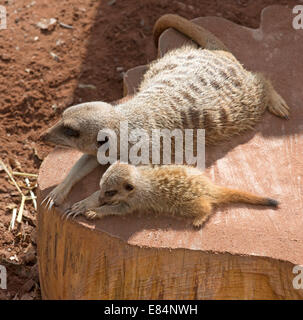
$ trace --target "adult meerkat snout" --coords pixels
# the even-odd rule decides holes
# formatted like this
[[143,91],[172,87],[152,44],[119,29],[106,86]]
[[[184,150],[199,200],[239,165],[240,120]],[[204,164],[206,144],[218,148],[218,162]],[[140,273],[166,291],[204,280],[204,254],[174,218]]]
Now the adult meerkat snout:
[[51,191],[43,201],[50,210],[53,205],[58,205],[62,204],[72,187],[79,181],[94,169],[100,165],[97,159],[97,153],[100,146],[97,140],[99,131],[106,128],[110,128],[114,130],[119,127],[120,120],[115,111],[113,106],[107,103],[101,102],[84,103],[70,107],[63,112],[62,119],[42,134],[41,139],[46,142],[59,146],[73,148],[78,150],[84,153],[72,168],[63,182]]
[[60,120],[59,122],[45,132],[41,134],[40,139],[43,142],[61,146],[64,147],[74,147],[76,143],[75,142],[80,135],[80,129],[77,122]]
[[72,208],[67,210],[65,214],[68,217],[83,214],[89,219],[111,215],[122,215],[131,213],[136,211],[147,214],[152,212],[167,215],[193,218],[193,227],[201,227],[212,213],[214,207],[218,205],[232,203],[242,203],[277,207],[279,203],[275,200],[270,198],[255,195],[251,193],[219,186],[215,184],[211,181],[197,168],[180,165],[166,165],[158,167],[142,166],[137,167],[117,161],[117,162],[110,166],[101,179],[100,184],[100,191],[88,198],[75,204]]
[[42,141],[59,146],[77,149],[87,154],[96,155],[99,145],[97,139],[98,132],[102,129],[115,127],[115,112],[112,105],[102,102],[91,102],[87,103],[84,103],[70,107],[63,112],[62,118],[53,126],[39,136]]

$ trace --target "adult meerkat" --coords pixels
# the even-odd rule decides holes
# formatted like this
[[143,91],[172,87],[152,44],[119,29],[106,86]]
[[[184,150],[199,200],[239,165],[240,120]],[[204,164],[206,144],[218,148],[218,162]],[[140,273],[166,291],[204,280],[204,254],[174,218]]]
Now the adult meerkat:
[[167,28],[172,27],[187,35],[199,44],[202,48],[187,46],[171,51],[161,58],[151,63],[137,92],[132,99],[114,106],[103,102],[95,102],[85,103],[70,107],[64,112],[61,120],[51,128],[42,136],[43,140],[54,144],[78,149],[84,153],[68,174],[64,181],[51,191],[45,200],[49,209],[53,205],[60,205],[64,200],[74,184],[81,179],[99,165],[96,156],[99,145],[97,139],[98,131],[107,128],[113,129],[119,137],[119,125],[121,121],[128,121],[129,129],[141,128],[147,130],[150,134],[153,129],[193,129],[204,128],[206,132],[206,144],[216,144],[253,127],[261,118],[266,109],[279,117],[288,118],[289,108],[283,99],[274,89],[268,80],[261,75],[247,71],[227,49],[221,41],[205,29],[181,17],[169,14],[161,17],[155,25],[154,34],[156,43],[160,34]]
[[118,161],[109,167],[102,177],[100,183],[100,190],[95,193],[90,197],[82,201],[77,203],[65,212],[65,217],[76,216],[83,213],[88,219],[99,218],[108,215],[123,215],[138,211],[144,213],[149,213],[151,212],[167,214],[174,216],[193,217],[193,227],[201,227],[211,214],[214,206],[229,203],[244,203],[276,207],[278,206],[278,201],[270,198],[255,195],[251,193],[219,186],[215,184],[204,175],[199,169],[182,165],[164,165],[159,167],[143,166],[134,166]]

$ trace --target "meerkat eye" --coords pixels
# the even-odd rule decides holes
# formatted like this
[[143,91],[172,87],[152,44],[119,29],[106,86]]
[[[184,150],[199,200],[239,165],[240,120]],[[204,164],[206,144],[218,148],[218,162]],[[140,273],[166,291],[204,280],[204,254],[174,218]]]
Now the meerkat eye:
[[129,184],[127,184],[124,186],[125,190],[130,191],[132,191],[134,188],[134,186],[128,183]]
[[107,135],[103,141],[97,141],[97,143],[98,149],[100,147],[105,143],[109,141],[109,137],[108,139]]
[[69,127],[63,127],[63,131],[64,135],[65,135],[69,137],[77,137],[75,138],[79,137],[80,133],[80,132]]
[[117,194],[117,190],[109,190],[111,191],[106,191],[105,194],[105,196],[110,197],[112,197]]

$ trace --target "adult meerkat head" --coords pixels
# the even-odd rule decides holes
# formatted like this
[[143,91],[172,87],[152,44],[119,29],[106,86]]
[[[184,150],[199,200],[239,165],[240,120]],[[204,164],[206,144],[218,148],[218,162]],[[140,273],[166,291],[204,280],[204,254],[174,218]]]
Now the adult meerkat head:
[[42,141],[60,146],[74,148],[88,154],[96,154],[99,146],[100,146],[97,140],[99,130],[108,128],[113,130],[116,126],[116,119],[114,107],[110,104],[102,102],[90,102],[88,103],[84,103],[70,107],[63,112],[62,118],[53,126],[41,135],[41,139]]
[[117,161],[109,167],[104,174],[101,179],[100,184],[100,195],[99,197],[100,205],[110,204],[114,204],[122,202],[127,202],[134,196],[136,189],[137,182],[135,183],[138,177],[138,172],[135,166]]

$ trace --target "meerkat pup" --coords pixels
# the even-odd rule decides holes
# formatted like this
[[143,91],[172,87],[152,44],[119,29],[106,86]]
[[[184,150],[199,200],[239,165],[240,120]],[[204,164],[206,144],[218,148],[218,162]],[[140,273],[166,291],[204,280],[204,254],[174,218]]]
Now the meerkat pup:
[[144,213],[149,213],[153,212],[182,217],[193,217],[193,227],[201,227],[211,214],[214,206],[231,203],[244,203],[276,207],[278,206],[278,201],[270,198],[255,195],[251,193],[219,186],[215,184],[204,175],[200,169],[181,165],[165,165],[157,167],[145,166],[135,166],[117,161],[109,167],[102,177],[100,183],[100,190],[96,192],[93,196],[76,204],[65,212],[65,217],[76,216],[83,213],[88,219],[99,218],[108,215],[123,215],[138,211]]
[[261,75],[247,71],[227,49],[221,41],[205,29],[181,17],[174,15],[165,15],[158,20],[155,26],[154,36],[157,43],[159,35],[166,29],[172,27],[187,35],[199,44],[202,48],[188,45],[169,52],[150,65],[136,94],[129,100],[115,106],[102,102],[95,102],[85,103],[73,106],[64,111],[62,118],[42,136],[42,140],[61,146],[76,148],[84,153],[61,184],[54,188],[45,199],[47,206],[60,205],[64,200],[74,184],[98,166],[96,155],[101,142],[97,141],[98,132],[106,128],[115,131],[119,140],[119,126],[122,121],[127,121],[130,131],[138,128],[146,130],[150,136],[153,129],[205,129],[205,140],[207,145],[217,144],[254,127],[260,120],[265,110],[283,118],[288,118],[289,108],[281,96],[275,91],[270,82]]

